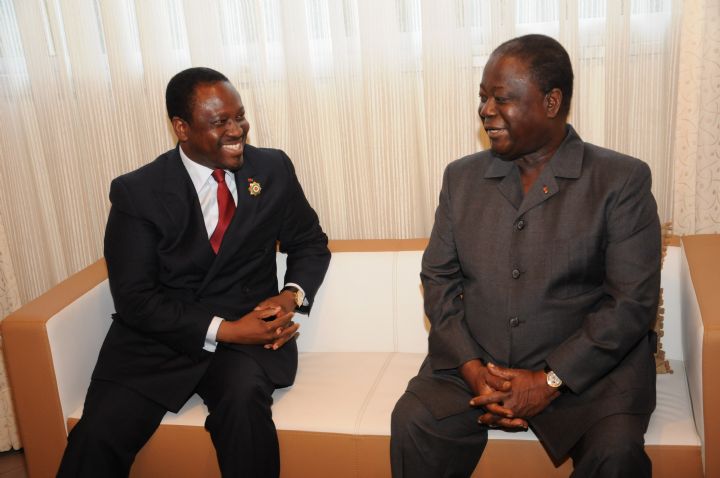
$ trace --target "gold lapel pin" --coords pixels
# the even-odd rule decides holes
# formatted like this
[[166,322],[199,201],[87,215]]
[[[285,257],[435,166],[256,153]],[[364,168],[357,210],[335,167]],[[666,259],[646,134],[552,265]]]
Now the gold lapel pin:
[[261,193],[262,189],[261,185],[259,182],[255,181],[251,178],[248,178],[249,185],[248,188],[249,194],[252,196],[257,196]]
[[543,193],[547,195],[548,193],[549,195],[549,189],[547,185],[544,185],[543,188]]

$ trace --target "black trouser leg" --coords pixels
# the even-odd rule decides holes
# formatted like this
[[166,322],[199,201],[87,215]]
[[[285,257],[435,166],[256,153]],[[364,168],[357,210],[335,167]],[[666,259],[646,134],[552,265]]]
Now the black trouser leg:
[[197,393],[203,398],[210,412],[205,424],[215,446],[223,478],[278,478],[280,466],[277,434],[272,418],[271,408],[274,386],[254,359],[238,351],[218,347],[208,370],[197,388]]
[[68,436],[68,443],[57,476],[63,478],[74,478],[83,477],[126,478],[136,455],[158,427],[166,411],[165,408],[127,388],[110,382],[92,381],[88,390],[81,419]]

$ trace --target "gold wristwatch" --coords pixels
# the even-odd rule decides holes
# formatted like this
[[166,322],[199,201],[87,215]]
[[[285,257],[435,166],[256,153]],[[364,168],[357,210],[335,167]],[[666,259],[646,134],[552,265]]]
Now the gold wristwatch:
[[287,286],[282,289],[282,291],[283,291],[287,290],[293,292],[294,296],[294,301],[296,305],[296,308],[300,308],[303,305],[305,297],[304,292],[297,288],[293,286]]

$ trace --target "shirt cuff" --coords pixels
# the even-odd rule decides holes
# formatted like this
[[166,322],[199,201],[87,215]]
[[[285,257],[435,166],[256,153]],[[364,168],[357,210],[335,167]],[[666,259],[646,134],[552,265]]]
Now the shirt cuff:
[[296,288],[302,293],[303,297],[303,302],[302,306],[308,306],[309,304],[307,297],[303,288],[299,285],[295,283],[288,282],[283,286],[286,287],[291,286]]
[[217,345],[217,333],[220,326],[225,319],[215,316],[212,320],[209,327],[206,335],[205,344],[203,349],[209,352],[215,352]]

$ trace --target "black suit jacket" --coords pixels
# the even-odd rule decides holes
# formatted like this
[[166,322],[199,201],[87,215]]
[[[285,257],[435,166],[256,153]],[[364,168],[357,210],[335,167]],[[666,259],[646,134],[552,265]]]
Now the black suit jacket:
[[570,126],[567,137],[527,194],[523,194],[518,166],[495,157],[488,150],[452,162],[446,170],[432,235],[423,259],[421,276],[425,293],[425,309],[431,324],[428,358],[418,378],[412,380],[409,389],[421,398],[437,418],[468,410],[469,392],[456,367],[475,357],[504,366],[538,370],[550,365],[571,389],[529,422],[554,459],[560,459],[592,423],[605,416],[620,413],[651,413],[655,404],[654,334],[651,330],[658,303],[660,276],[660,229],[648,166],[639,160],[583,142]]
[[[111,207],[105,235],[105,254],[111,291],[116,309],[110,329],[103,344],[93,378],[120,383],[176,412],[190,396],[208,366],[212,354],[202,349],[212,316],[236,320],[253,309],[259,302],[278,293],[276,270],[276,243],[288,256],[285,281],[301,284],[310,305],[300,310],[308,313],[330,260],[326,236],[320,227],[317,215],[307,202],[289,159],[282,151],[246,145],[243,167],[235,173],[238,195],[237,209],[216,257],[211,247],[196,192],[176,148],[137,170],[116,178],[112,183],[110,193]],[[293,383],[297,364],[296,342],[292,341],[277,351],[267,350],[259,345],[224,345],[255,357],[278,387]],[[262,188],[260,195],[252,196],[247,188],[250,181],[258,182]]]

